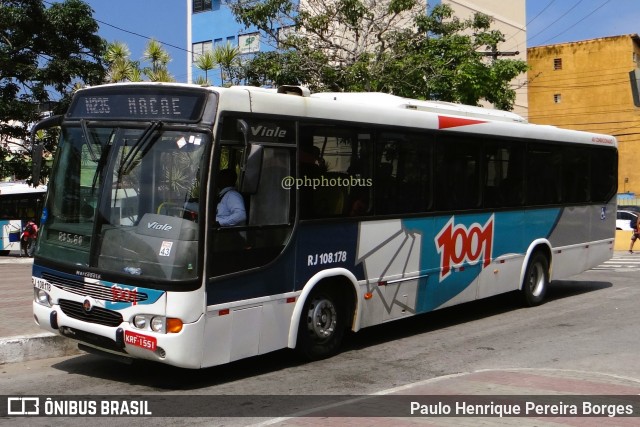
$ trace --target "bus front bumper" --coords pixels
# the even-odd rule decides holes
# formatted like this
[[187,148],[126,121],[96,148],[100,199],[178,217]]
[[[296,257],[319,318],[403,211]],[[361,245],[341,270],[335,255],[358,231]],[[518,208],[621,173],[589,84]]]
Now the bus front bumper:
[[178,333],[159,333],[147,330],[142,331],[132,327],[130,323],[125,321],[116,327],[111,327],[79,320],[66,315],[58,305],[48,307],[33,301],[34,320],[42,329],[71,339],[91,347],[117,355],[155,361],[185,368],[200,368],[202,361],[202,340],[204,325],[204,317],[200,317],[196,322],[183,325],[182,330]]

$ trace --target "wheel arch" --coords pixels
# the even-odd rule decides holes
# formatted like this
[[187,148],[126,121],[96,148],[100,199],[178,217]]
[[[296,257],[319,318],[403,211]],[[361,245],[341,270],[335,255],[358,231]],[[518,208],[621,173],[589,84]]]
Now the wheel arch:
[[549,266],[549,277],[551,277],[552,265],[553,260],[552,255],[552,247],[550,242],[546,239],[535,239],[530,245],[525,255],[521,268],[519,280],[519,284],[518,289],[522,290],[524,279],[529,262],[533,254],[537,252],[541,252],[547,259]]
[[343,292],[348,299],[348,314],[351,320],[350,330],[355,332],[359,329],[361,313],[359,303],[363,297],[362,292],[357,284],[357,279],[349,270],[341,268],[322,270],[310,278],[304,286],[297,300],[292,314],[288,336],[288,348],[295,348],[297,344],[298,331],[303,308],[310,294],[319,287],[332,287]]

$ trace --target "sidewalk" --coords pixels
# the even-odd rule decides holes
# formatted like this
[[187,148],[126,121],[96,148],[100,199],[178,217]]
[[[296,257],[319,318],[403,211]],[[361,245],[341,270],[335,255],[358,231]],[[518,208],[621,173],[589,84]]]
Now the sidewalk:
[[4,296],[0,300],[0,365],[38,359],[63,356],[80,353],[76,344],[67,339],[44,331],[35,323],[32,310],[33,288],[30,283],[32,258],[20,257],[18,251],[13,251],[7,256],[0,256],[0,266],[14,265],[22,283],[18,285],[12,276],[0,278],[0,295]]

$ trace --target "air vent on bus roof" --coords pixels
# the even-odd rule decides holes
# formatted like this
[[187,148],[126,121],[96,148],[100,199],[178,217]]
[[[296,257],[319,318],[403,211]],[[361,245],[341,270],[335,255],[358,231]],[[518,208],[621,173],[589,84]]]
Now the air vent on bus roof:
[[277,93],[282,94],[295,95],[305,97],[310,97],[310,91],[307,87],[303,86],[284,85],[277,88]]

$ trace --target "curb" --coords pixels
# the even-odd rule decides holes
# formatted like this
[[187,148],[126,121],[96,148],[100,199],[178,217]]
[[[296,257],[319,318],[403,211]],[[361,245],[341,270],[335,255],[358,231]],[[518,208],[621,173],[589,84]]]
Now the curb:
[[0,338],[0,365],[10,363],[58,357],[68,356],[83,353],[79,350],[76,342],[67,338],[49,333],[50,332],[42,332],[44,333],[31,335]]

